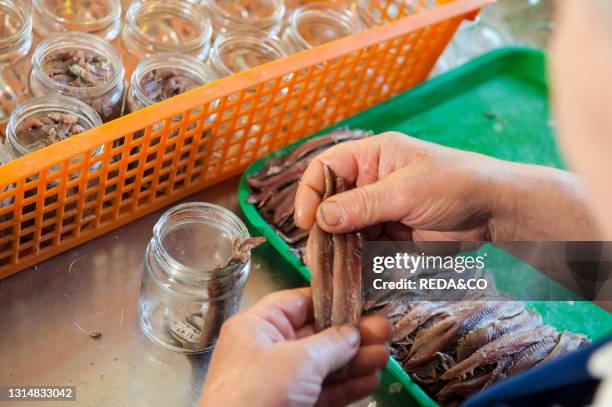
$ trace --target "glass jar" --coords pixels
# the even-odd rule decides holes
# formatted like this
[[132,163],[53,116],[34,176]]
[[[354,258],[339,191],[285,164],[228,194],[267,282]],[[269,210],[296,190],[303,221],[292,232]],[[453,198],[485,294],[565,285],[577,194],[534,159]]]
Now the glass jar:
[[278,38],[270,35],[263,31],[253,30],[236,32],[229,32],[219,35],[216,39],[212,49],[209,61],[211,67],[220,78],[279,59],[287,55],[285,48]]
[[[12,113],[7,124],[6,137],[12,159],[15,159],[102,124],[100,117],[90,106],[74,98],[63,96],[44,96],[29,99],[19,105]],[[101,151],[102,146],[94,152],[95,156]]]
[[25,76],[22,75],[19,62],[29,53],[32,45],[32,24],[29,6],[21,0],[0,0],[0,132],[2,131],[11,112],[15,107],[20,95],[25,89]]
[[121,115],[124,86],[124,70],[120,55],[112,45],[98,37],[91,34],[73,32],[53,35],[40,43],[34,53],[33,64],[29,79],[29,88],[34,96],[53,95],[62,95],[74,97],[91,106],[100,116],[105,123]]
[[145,57],[158,52],[175,52],[190,55],[202,61],[206,59],[210,49],[210,41],[212,34],[212,26],[208,13],[204,7],[187,0],[135,0],[128,9],[126,15],[126,24],[122,33],[122,40],[127,53],[131,56],[128,71],[134,67]]
[[[423,10],[437,7],[437,0],[391,0],[384,2],[380,2],[380,0],[356,0],[352,7],[356,15],[360,17],[365,26],[369,28],[395,20],[400,17],[415,14]],[[384,10],[381,9],[381,6],[385,6]]]
[[34,29],[40,37],[45,38],[56,33],[73,31],[89,33],[100,37],[108,41],[112,41],[118,36],[121,26],[121,18],[122,10],[119,0],[32,0]]
[[216,34],[229,31],[236,31],[252,29],[262,30],[272,34],[277,34],[285,12],[285,4],[283,0],[208,0],[206,4],[211,13],[212,19]]
[[159,53],[146,58],[139,64],[132,74],[130,87],[127,94],[127,111],[132,112],[213,81],[216,77],[204,63],[190,56],[176,53]]
[[296,52],[314,47],[355,33],[360,31],[364,28],[359,21],[346,11],[329,4],[321,3],[311,3],[300,7],[293,13],[282,35],[282,39],[286,46],[294,52]]
[[153,235],[145,251],[144,274],[138,308],[140,326],[147,337],[166,348],[185,353],[194,353],[208,350],[214,345],[222,323],[238,310],[244,286],[250,272],[250,252],[238,262],[231,261],[235,254],[235,247],[249,238],[247,228],[236,215],[224,208],[213,204],[194,202],[179,205],[165,212],[153,228]]

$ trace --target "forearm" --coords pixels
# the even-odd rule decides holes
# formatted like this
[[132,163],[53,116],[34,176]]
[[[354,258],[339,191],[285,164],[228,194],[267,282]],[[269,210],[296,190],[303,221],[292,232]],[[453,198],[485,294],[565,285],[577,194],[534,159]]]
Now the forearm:
[[491,191],[492,212],[490,230],[492,240],[506,241],[517,240],[596,240],[600,237],[586,192],[577,176],[569,172],[541,166],[505,162],[501,162],[491,180],[493,184]]

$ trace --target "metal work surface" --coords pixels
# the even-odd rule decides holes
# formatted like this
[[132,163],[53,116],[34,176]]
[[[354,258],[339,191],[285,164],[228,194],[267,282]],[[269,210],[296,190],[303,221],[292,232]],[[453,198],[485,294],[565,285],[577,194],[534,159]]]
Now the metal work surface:
[[[77,402],[0,402],[2,406],[107,406],[188,407],[196,404],[206,372],[210,355],[186,356],[154,346],[143,334],[137,324],[136,308],[142,276],[144,250],[152,234],[153,226],[163,211],[159,211],[27,270],[0,281],[0,385],[76,386]],[[269,292],[305,284],[300,277],[284,271],[288,267],[268,245],[259,249],[253,259],[251,274],[246,286],[242,306],[248,306]],[[185,201],[205,201],[219,204],[240,214],[236,198],[237,178],[193,195]],[[91,332],[101,332],[101,337],[91,338]],[[370,400],[359,405],[373,405]]]

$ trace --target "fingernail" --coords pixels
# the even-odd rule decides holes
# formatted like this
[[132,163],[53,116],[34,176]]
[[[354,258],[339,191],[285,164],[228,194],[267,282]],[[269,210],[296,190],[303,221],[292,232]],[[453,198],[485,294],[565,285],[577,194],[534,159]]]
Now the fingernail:
[[343,214],[341,209],[334,200],[329,202],[322,203],[319,210],[320,216],[325,224],[329,226],[336,226],[340,224],[342,220],[342,216]]
[[343,325],[339,327],[339,332],[347,341],[351,347],[358,347],[360,340],[359,330],[358,332],[357,328],[351,325]]

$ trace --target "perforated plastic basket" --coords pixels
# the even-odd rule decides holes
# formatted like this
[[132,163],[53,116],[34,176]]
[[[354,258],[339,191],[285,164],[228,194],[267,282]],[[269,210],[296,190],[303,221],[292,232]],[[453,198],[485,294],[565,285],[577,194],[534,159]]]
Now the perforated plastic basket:
[[[425,80],[462,19],[474,17],[480,8],[493,0],[438,0],[439,5],[406,17],[393,0],[383,0],[372,5],[386,24],[258,67],[215,82],[146,108],[8,163],[0,167],[0,279],[109,231],[213,184],[239,174],[255,159],[324,128],[413,86]],[[102,145],[103,154],[93,154]],[[421,7],[427,0],[418,0]]]

